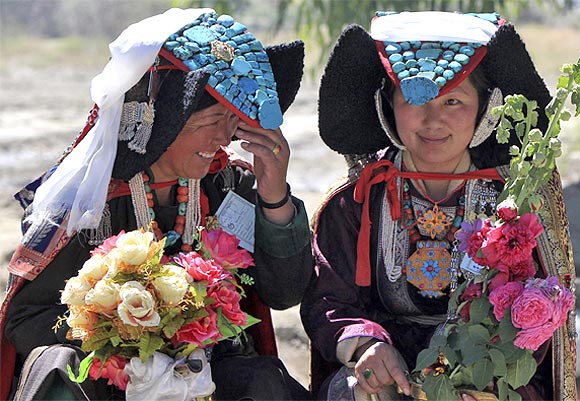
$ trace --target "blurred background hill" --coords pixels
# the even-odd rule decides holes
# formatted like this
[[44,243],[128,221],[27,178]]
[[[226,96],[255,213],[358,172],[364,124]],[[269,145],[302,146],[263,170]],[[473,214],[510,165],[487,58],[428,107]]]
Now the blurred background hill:
[[[204,6],[230,13],[241,21],[267,45],[300,38],[306,42],[306,73],[300,93],[286,115],[283,129],[292,149],[289,179],[294,193],[304,200],[310,213],[315,209],[324,192],[336,178],[346,172],[346,165],[341,156],[328,149],[320,139],[317,130],[317,87],[321,73],[336,38],[347,23],[356,22],[367,28],[375,10],[431,9],[473,11],[500,11],[505,18],[514,22],[540,72],[553,93],[561,64],[577,61],[580,56],[580,0],[542,1],[449,1],[293,0],[181,1],[159,0],[0,0],[0,212],[0,258],[5,266],[20,238],[19,226],[20,210],[11,195],[41,173],[55,161],[84,125],[87,114],[92,106],[89,91],[91,78],[100,72],[108,60],[107,45],[128,25],[172,7]],[[578,119],[564,124],[561,136],[564,154],[559,160],[575,248],[577,267],[580,258],[580,124]],[[275,312],[274,317],[282,355],[290,371],[305,385],[308,372],[307,340],[300,326],[297,307],[285,312]],[[0,271],[0,299],[3,295],[7,273],[4,267]]]

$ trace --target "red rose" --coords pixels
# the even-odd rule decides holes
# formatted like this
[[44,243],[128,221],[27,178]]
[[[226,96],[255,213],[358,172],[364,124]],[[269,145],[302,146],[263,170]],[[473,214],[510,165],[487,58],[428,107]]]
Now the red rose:
[[461,293],[460,299],[464,301],[469,301],[475,298],[480,298],[482,293],[482,283],[470,283],[466,288],[462,294]]
[[500,203],[497,208],[497,212],[499,216],[504,222],[508,222],[514,220],[518,215],[518,211],[517,204],[511,199],[507,199]]
[[220,281],[231,277],[230,273],[226,271],[219,265],[213,262],[213,260],[205,260],[202,256],[195,252],[190,252],[186,254],[181,253],[173,259],[177,264],[185,268],[190,276],[197,281],[207,281],[209,286],[215,285]]
[[207,296],[217,301],[210,306],[215,309],[221,308],[223,315],[235,325],[239,326],[243,326],[247,323],[247,319],[245,313],[241,311],[239,301],[240,303],[241,298],[240,294],[236,291],[236,287],[232,284],[224,281],[223,284],[216,288],[209,291]]
[[107,385],[113,384],[122,390],[125,390],[129,380],[128,375],[124,373],[124,368],[128,361],[124,358],[115,355],[108,358],[101,371],[101,360],[97,358],[93,358],[89,371],[89,376],[94,380],[101,378],[108,379]]
[[217,315],[213,310],[206,308],[208,315],[183,326],[183,327],[178,330],[175,336],[177,343],[184,342],[195,344],[200,346],[206,341],[210,339],[212,343],[216,343],[220,336],[220,333],[217,324]]

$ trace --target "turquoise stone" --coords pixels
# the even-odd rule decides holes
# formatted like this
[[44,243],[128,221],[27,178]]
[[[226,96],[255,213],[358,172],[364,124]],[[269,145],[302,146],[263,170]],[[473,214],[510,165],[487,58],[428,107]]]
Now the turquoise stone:
[[258,85],[255,80],[245,77],[241,77],[238,83],[239,88],[244,92],[248,94],[252,94],[256,92],[257,89],[258,91]]
[[456,61],[452,61],[449,63],[449,67],[454,73],[458,73],[462,68],[462,64]]
[[417,75],[420,72],[418,68],[409,68],[408,70],[411,76]]
[[447,81],[444,77],[440,76],[435,79],[435,83],[440,87],[444,86],[447,82]]
[[271,98],[261,103],[258,109],[258,117],[261,123],[261,126],[266,129],[276,129],[282,124],[283,120],[282,113],[277,98]]
[[220,16],[219,16],[217,20],[220,24],[226,27],[230,27],[234,24],[234,20],[230,15],[224,14]]
[[438,95],[439,91],[438,85],[426,76],[417,76],[400,80],[400,88],[407,103],[417,106],[423,105],[433,99]]
[[169,41],[165,43],[165,47],[169,50],[171,51],[180,45],[180,42],[176,41]]
[[392,67],[393,72],[397,74],[400,72],[405,70],[406,68],[404,63],[402,62],[397,62],[393,64]]
[[385,48],[385,52],[389,55],[396,53],[398,53],[401,51],[401,47],[399,44],[390,42],[384,42]]
[[400,46],[402,50],[406,50],[405,51],[410,49],[411,48],[411,44],[410,43],[405,41],[406,42],[403,42],[399,43]]
[[445,68],[448,66],[449,62],[450,61],[443,59],[441,59],[437,61],[437,65],[442,67]]
[[244,25],[238,22],[234,22],[234,23],[230,28],[229,26],[229,30],[233,31],[236,35],[238,35],[246,31],[247,31],[247,27]]
[[198,65],[194,60],[185,60],[183,61],[189,70],[190,69],[192,71],[196,70],[202,67],[203,66]]
[[149,207],[148,212],[150,220],[155,220],[155,213],[153,209]]
[[426,42],[421,44],[421,49],[440,49],[441,47],[439,43],[433,42]]
[[451,50],[457,53],[459,50],[461,46],[460,44],[456,43],[452,44],[449,48]]
[[418,59],[425,58],[435,59],[439,57],[442,51],[441,49],[437,48],[422,48],[422,49],[416,51],[416,56]]
[[436,66],[434,69],[434,72],[438,75],[442,75],[445,70],[444,68],[440,66]]
[[451,70],[445,70],[442,75],[447,81],[448,81],[454,78],[455,73]]
[[413,68],[417,66],[417,61],[415,59],[411,59],[411,60],[406,61],[405,65],[407,69]]
[[251,67],[248,62],[247,62],[241,58],[235,58],[232,62],[231,67],[234,72],[239,75],[246,75],[251,69]]
[[418,76],[423,77],[425,77],[431,80],[434,80],[435,76],[435,73],[430,71],[423,71],[419,72]]
[[473,56],[475,52],[474,48],[470,46],[462,46],[459,51],[461,54],[465,54],[467,56]]
[[190,40],[188,41],[193,41],[197,43],[201,46],[208,45],[214,40],[219,39],[215,32],[211,30],[201,26],[197,26],[189,29],[183,32],[183,36]]
[[421,48],[421,41],[411,41],[409,42],[412,48],[417,49]]
[[415,58],[415,53],[413,51],[409,50],[408,50],[404,52],[403,55],[404,60],[407,61]]
[[444,60],[449,61],[453,60],[454,55],[455,57],[455,52],[454,52],[450,50],[447,50],[443,52],[442,57]]
[[463,65],[465,65],[469,63],[469,59],[470,59],[467,55],[463,54],[456,54],[454,58],[454,60],[458,62]]
[[176,57],[182,60],[185,60],[192,57],[193,53],[192,51],[183,46],[181,46],[174,49],[173,52]]
[[410,76],[410,72],[407,70],[403,70],[397,74],[398,79],[401,80]]
[[222,35],[225,33],[226,29],[223,25],[217,24],[216,24],[212,26],[211,27],[210,29],[214,30],[217,34]]
[[403,57],[401,54],[397,53],[394,53],[389,56],[389,60],[391,64],[395,64],[395,63],[403,61]]
[[419,67],[420,65],[420,71],[433,71],[436,66],[436,62],[434,60],[430,59],[421,59],[418,62]]
[[187,204],[185,203],[180,203],[178,206],[178,214],[181,215],[185,215],[187,207]]

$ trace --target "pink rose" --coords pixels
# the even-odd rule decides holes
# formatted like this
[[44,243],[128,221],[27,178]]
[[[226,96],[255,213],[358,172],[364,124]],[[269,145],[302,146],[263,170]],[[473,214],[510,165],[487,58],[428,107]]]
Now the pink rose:
[[515,265],[528,258],[536,244],[536,239],[544,229],[539,223],[535,214],[531,213],[526,213],[518,219],[504,224],[492,229],[487,233],[485,242],[482,247],[482,253],[488,259],[490,264],[494,264],[500,261],[510,267]]
[[498,215],[504,222],[508,222],[514,220],[518,215],[518,211],[517,204],[511,199],[506,199],[498,205],[497,210]]
[[213,260],[206,260],[196,252],[190,252],[186,254],[181,253],[173,259],[177,264],[185,268],[190,276],[197,281],[207,281],[209,286],[215,285],[220,281],[231,277],[231,274],[223,269],[220,265],[216,264]]
[[554,312],[554,305],[552,301],[546,297],[542,291],[536,288],[531,287],[527,287],[517,299],[515,299],[512,305],[512,323],[517,328],[527,329],[541,326],[550,320]]
[[223,315],[235,325],[239,326],[243,326],[247,323],[247,319],[245,313],[241,311],[240,305],[241,295],[236,291],[236,287],[232,284],[224,281],[223,284],[216,288],[208,290],[208,296],[216,301],[210,306],[215,309],[221,308]]
[[518,332],[514,341],[514,345],[520,348],[525,349],[537,350],[542,344],[550,338],[557,327],[552,324],[547,324],[540,326],[521,330]]
[[527,258],[523,259],[519,262],[511,266],[509,272],[510,272],[510,276],[513,281],[523,281],[534,276],[536,274],[536,270],[533,259],[531,253]]
[[490,281],[488,287],[488,291],[490,292],[506,284],[510,281],[509,278],[509,273],[499,271]]
[[125,390],[128,383],[128,375],[124,373],[124,368],[128,361],[124,358],[114,355],[116,356],[110,356],[106,361],[102,369],[101,368],[101,360],[97,358],[93,358],[89,371],[90,377],[94,380],[101,378],[108,379],[107,385],[113,384],[122,390]]
[[253,258],[247,250],[239,248],[239,239],[234,235],[229,234],[219,229],[210,231],[204,230],[201,231],[201,239],[203,246],[203,251],[211,256],[217,263],[222,265],[225,269],[246,268],[254,264]]
[[201,346],[206,340],[211,340],[211,343],[216,343],[220,336],[220,333],[217,324],[217,315],[213,310],[206,308],[208,315],[202,318],[200,318],[190,323],[185,325],[178,330],[175,336],[176,344],[183,342],[195,344]]
[[109,237],[100,245],[91,251],[91,256],[94,254],[98,254],[105,255],[109,253],[112,249],[116,248],[116,243],[118,238],[124,234],[126,233],[123,229],[118,235]]
[[516,298],[524,291],[524,285],[518,282],[508,282],[508,283],[495,289],[490,293],[489,298],[490,303],[493,305],[494,309],[493,313],[498,321],[501,321],[503,319],[505,312],[513,303]]
[[545,279],[531,279],[526,282],[526,287],[536,288],[540,290],[547,298],[553,302],[554,306],[554,312],[550,320],[558,327],[564,324],[567,319],[570,310],[574,303],[574,297],[570,290],[561,285],[557,277],[553,276],[550,276]]

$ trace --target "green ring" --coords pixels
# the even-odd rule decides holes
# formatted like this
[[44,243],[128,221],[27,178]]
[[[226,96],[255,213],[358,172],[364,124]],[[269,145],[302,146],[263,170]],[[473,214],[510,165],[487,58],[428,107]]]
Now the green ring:
[[369,379],[372,374],[372,371],[368,368],[364,370],[363,374],[366,379]]

